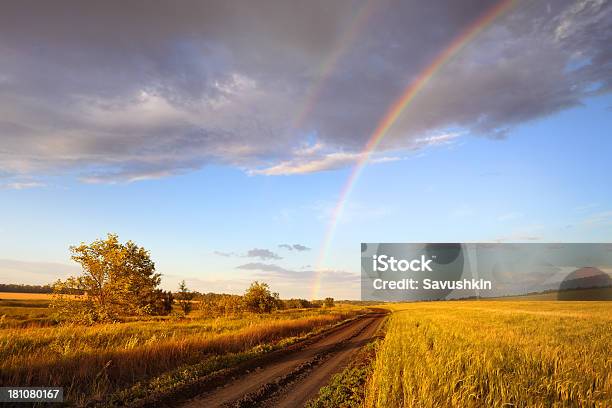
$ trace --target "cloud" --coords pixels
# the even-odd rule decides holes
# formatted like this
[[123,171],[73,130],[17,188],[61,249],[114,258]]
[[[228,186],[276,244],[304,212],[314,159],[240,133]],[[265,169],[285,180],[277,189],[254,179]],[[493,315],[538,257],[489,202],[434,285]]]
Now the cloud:
[[306,266],[298,270],[290,269],[274,264],[259,262],[253,262],[237,266],[236,269],[244,272],[235,278],[227,279],[214,279],[189,276],[169,275],[163,274],[162,285],[166,290],[175,290],[181,280],[185,280],[189,288],[204,293],[208,292],[242,294],[254,280],[264,281],[270,285],[272,290],[280,293],[282,298],[288,298],[295,297],[306,298],[310,296],[310,289],[316,279],[320,279],[324,283],[320,297],[331,296],[346,299],[355,299],[359,297],[360,280],[358,274],[337,270],[322,270],[317,272],[310,269]]
[[175,291],[181,281],[185,281],[188,288],[203,293],[215,292],[213,293],[222,293],[243,294],[253,280],[245,278],[225,279],[204,279],[195,277],[163,274],[161,286],[166,290],[170,290]]
[[287,269],[276,264],[258,263],[249,263],[235,267],[238,269],[256,271],[258,276],[265,279],[281,280],[284,284],[291,282],[299,282],[303,285],[305,281],[310,283],[320,275],[320,279],[330,284],[343,283],[354,283],[359,281],[359,275],[350,272],[335,270],[324,270],[320,271],[308,270],[297,270]]
[[[300,147],[294,151],[292,159],[284,161],[269,167],[250,170],[250,174],[274,176],[287,175],[306,174],[332,170],[352,166],[367,158],[369,164],[385,163],[398,161],[406,159],[404,157],[394,156],[378,155],[374,154],[372,157],[368,157],[369,153],[364,151],[358,152],[331,152],[322,143],[318,142],[309,147]],[[430,146],[449,145],[453,143],[455,139],[462,135],[461,133],[455,132],[424,137],[415,139],[404,147],[405,149],[414,150],[422,149]]]
[[217,251],[213,251],[213,254],[224,257],[234,257],[238,255],[233,252],[227,252]]
[[248,251],[246,255],[244,256],[249,257],[259,258],[263,260],[274,259],[278,260],[283,258],[281,257],[275,253],[267,249],[260,249],[256,248]]
[[279,266],[274,264],[256,263],[248,263],[236,267],[237,269],[252,270],[256,270],[264,272],[285,273],[290,273],[292,272]]
[[290,251],[295,250],[301,252],[305,251],[309,251],[312,249],[308,247],[300,244],[281,244],[280,243],[279,248],[283,248],[288,250]]
[[[355,165],[360,161],[368,157],[366,152],[331,152],[327,148],[325,152],[322,143],[317,143],[311,147],[299,148],[293,152],[293,157],[289,160],[283,161],[270,167],[266,167],[250,170],[249,173],[253,175],[282,176],[301,174],[306,174],[334,170]],[[377,156],[369,158],[369,163],[386,163],[401,160],[401,158],[396,156]]]
[[44,187],[45,185],[44,183],[31,181],[26,181],[28,182],[11,182],[3,184],[0,184],[0,187],[5,189],[9,189],[20,190],[36,188],[40,187]]
[[320,157],[303,159],[305,158],[299,156],[291,160],[285,161],[273,166],[266,168],[253,170],[251,174],[267,175],[271,176],[286,175],[305,174],[338,169],[349,166],[357,162],[363,154],[358,153],[350,153],[339,152],[335,153],[330,153]]
[[458,132],[451,132],[453,133],[448,133],[430,136],[415,139],[415,148],[423,147],[428,146],[445,145],[452,144],[456,138],[460,137],[462,134]]
[[583,225],[594,226],[600,226],[612,224],[612,211],[603,211],[591,215],[584,219],[582,222]]
[[[170,3],[137,1],[128,3],[105,2],[95,6],[66,0],[31,7],[27,2],[8,2],[0,15],[0,171],[6,178],[70,175],[88,183],[130,182],[191,172],[213,163],[233,166],[255,175],[289,175],[331,170],[354,165],[367,141],[400,93],[456,38],[492,4],[490,0],[477,0],[467,4],[449,0],[429,1],[426,5],[394,0],[377,4],[351,42],[339,44],[364,4],[359,0],[313,1],[304,6],[291,2],[264,0],[251,8],[236,0]],[[468,44],[426,84],[382,140],[373,162],[401,160],[403,152],[451,143],[454,137],[447,129],[460,129],[463,134],[501,139],[509,136],[516,125],[583,104],[584,99],[612,91],[611,2],[558,0],[554,2],[521,2]],[[340,57],[321,83],[323,65],[336,53]],[[301,142],[309,137],[315,141],[305,146]],[[321,90],[310,100],[311,89]]]
[[267,249],[254,248],[254,249],[249,250],[244,254],[242,255],[238,253],[232,252],[213,251],[214,254],[219,256],[226,257],[244,257],[259,258],[263,260],[276,259],[283,259],[279,255]]
[[63,279],[69,276],[79,274],[80,268],[74,264],[68,264],[48,262],[39,262],[23,261],[8,259],[0,259],[0,281],[8,283],[37,284],[48,284],[53,282],[58,279]]

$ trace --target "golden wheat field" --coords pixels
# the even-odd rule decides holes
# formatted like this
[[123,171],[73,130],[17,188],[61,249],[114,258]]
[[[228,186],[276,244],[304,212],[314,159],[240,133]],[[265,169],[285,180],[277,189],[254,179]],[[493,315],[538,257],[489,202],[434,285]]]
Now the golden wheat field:
[[612,302],[500,301],[461,301],[418,303],[393,305],[394,312],[389,318],[386,337],[377,353],[373,373],[367,384],[366,407],[540,407],[563,406],[612,406]]

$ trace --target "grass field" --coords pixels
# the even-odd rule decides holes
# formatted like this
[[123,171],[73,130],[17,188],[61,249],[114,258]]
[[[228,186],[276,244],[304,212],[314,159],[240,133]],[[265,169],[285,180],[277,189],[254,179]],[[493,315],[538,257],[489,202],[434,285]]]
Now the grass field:
[[[330,407],[341,401],[347,406],[360,405],[365,397],[365,407],[494,407],[606,406],[612,399],[612,302],[540,301],[516,298],[499,300],[428,302],[387,305],[393,312],[385,325],[386,337],[378,342],[370,364],[352,366],[334,380],[313,406]],[[343,306],[328,309],[285,310],[266,315],[246,314],[240,317],[209,318],[196,310],[189,319],[164,317],[92,326],[46,326],[52,322],[47,300],[26,294],[16,299],[13,293],[0,299],[0,384],[5,385],[35,385],[63,386],[69,402],[83,404],[93,401],[125,403],[154,392],[161,392],[287,344],[352,316],[359,311],[359,307]]]
[[4,292],[0,292],[0,301],[3,300],[43,300],[50,301],[53,296],[52,294],[40,293],[24,293]]
[[[4,385],[35,386],[64,386],[64,395],[72,402],[80,404],[119,393],[124,398],[130,398],[129,392],[147,392],[156,387],[168,388],[190,376],[203,375],[290,342],[296,338],[332,325],[357,313],[358,307],[341,306],[328,309],[315,309],[283,311],[265,315],[247,314],[241,317],[223,318],[163,319],[98,325],[90,327],[76,326],[30,327],[7,327],[0,329],[0,383]],[[5,300],[0,303],[0,314],[29,319],[30,313],[49,313],[39,302],[46,302],[38,299],[20,300]]]
[[610,406],[612,399],[612,302],[505,301],[462,301],[418,303],[393,305],[394,312],[389,319],[386,337],[378,351],[373,372],[367,386],[366,407],[469,407],[490,406],[503,407]]
[[28,294],[0,293],[0,329],[6,328],[35,327],[50,326],[54,324],[51,311],[48,306],[50,301],[49,299],[40,299],[36,297],[27,297]]
[[[0,292],[0,329],[9,328],[21,328],[46,327],[55,325],[57,322],[53,317],[53,312],[48,306],[53,298],[53,294],[29,293]],[[76,294],[73,298],[80,298]],[[63,295],[67,297],[72,295]]]

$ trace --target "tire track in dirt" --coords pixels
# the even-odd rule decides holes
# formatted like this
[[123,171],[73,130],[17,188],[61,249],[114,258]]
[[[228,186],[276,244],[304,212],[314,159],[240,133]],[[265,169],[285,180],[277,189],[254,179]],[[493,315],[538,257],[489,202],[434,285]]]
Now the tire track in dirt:
[[301,407],[308,401],[316,396],[320,388],[327,385],[332,375],[343,370],[349,363],[356,352],[370,341],[375,336],[380,324],[381,320],[373,319],[371,323],[355,336],[349,339],[337,350],[331,353],[316,367],[303,373],[299,378],[271,396],[260,404],[264,407],[288,408]]
[[320,387],[326,384],[333,374],[343,369],[357,350],[374,336],[385,315],[383,312],[370,313],[347,324],[299,350],[281,356],[277,359],[223,385],[185,402],[184,408],[209,407],[252,407],[256,406],[275,407],[299,407],[316,395]]

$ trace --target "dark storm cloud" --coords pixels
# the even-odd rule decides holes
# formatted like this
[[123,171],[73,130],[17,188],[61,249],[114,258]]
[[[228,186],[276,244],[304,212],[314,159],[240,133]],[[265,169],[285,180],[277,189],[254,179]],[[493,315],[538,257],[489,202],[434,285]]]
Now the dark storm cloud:
[[[488,1],[439,1],[421,2],[386,0],[343,0],[302,2],[262,1],[255,3],[244,1],[108,2],[3,2],[0,17],[0,176],[10,185],[40,175],[73,174],[86,182],[131,181],[193,171],[209,163],[229,164],[256,174],[297,174],[347,166],[360,158],[358,153],[392,102],[429,62],[494,2]],[[481,34],[438,72],[399,119],[379,149],[384,151],[422,148],[456,128],[475,135],[504,138],[515,125],[581,104],[585,97],[612,90],[612,8],[608,1],[562,1],[520,3]],[[301,123],[295,120],[325,67],[333,67],[312,108]],[[363,7],[368,7],[365,22],[353,37],[344,34]],[[317,142],[303,143],[308,132],[317,134]]]

